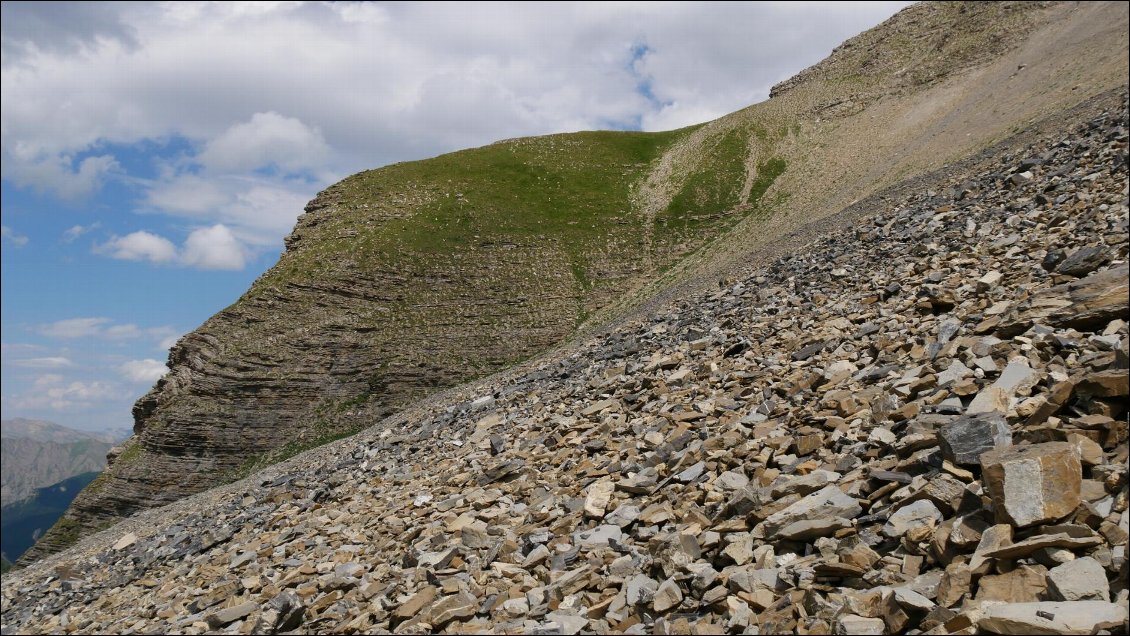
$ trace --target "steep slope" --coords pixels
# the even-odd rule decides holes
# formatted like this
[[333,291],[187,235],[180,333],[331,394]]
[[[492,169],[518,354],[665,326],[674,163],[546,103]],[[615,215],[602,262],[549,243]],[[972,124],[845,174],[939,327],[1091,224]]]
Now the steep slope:
[[135,433],[103,479],[93,482],[30,559],[139,509],[167,503],[311,445],[356,430],[434,391],[511,365],[566,339],[579,325],[598,324],[680,282],[708,277],[754,249],[886,186],[969,154],[1039,116],[1054,113],[1125,82],[1126,7],[1119,4],[917,4],[837,50],[828,60],[775,90],[775,98],[709,124],[668,133],[584,133],[508,141],[423,162],[400,164],[356,175],[320,194],[300,220],[280,261],[244,297],[177,344],[170,356],[171,373],[135,406]]
[[870,197],[828,219],[838,229],[808,241],[812,226],[778,240],[789,253],[752,262],[712,289],[662,304],[565,352],[428,401],[351,438],[301,456],[246,480],[134,518],[76,548],[5,577],[2,624],[4,632],[151,633],[801,633],[1125,633],[1128,626],[1128,476],[1130,185],[1127,161],[1130,94],[1126,85],[1055,116],[966,160]]
[[35,494],[36,490],[82,473],[102,470],[106,464],[106,455],[115,440],[106,434],[74,430],[51,422],[16,418],[12,420],[4,420],[0,427],[0,505],[5,506]]
[[93,471],[72,476],[43,488],[38,488],[30,495],[10,504],[5,504],[0,510],[0,554],[6,562],[14,562],[42,536],[62,515],[78,493],[98,476],[99,472]]

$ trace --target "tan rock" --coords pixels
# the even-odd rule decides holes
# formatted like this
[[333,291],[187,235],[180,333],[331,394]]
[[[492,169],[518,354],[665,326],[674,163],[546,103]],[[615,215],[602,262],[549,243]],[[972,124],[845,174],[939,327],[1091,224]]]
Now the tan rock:
[[1047,570],[1042,566],[1032,566],[1022,565],[1011,571],[1001,574],[983,576],[978,582],[978,590],[975,596],[976,600],[1002,601],[1011,603],[1040,601],[1047,590]]
[[986,609],[982,618],[977,621],[978,628],[990,633],[1001,634],[1062,635],[1090,635],[1099,630],[1118,627],[1128,619],[1126,606],[1100,601],[1076,601],[1072,602],[1051,602],[1011,603],[993,606]]
[[679,605],[683,599],[683,595],[679,585],[674,580],[669,578],[663,582],[655,593],[653,600],[653,607],[656,612],[665,612]]
[[993,500],[993,507],[998,520],[1021,528],[1061,518],[1071,514],[1079,504],[1082,474],[1080,461],[1073,446],[1065,442],[1049,442],[1047,443],[992,450],[981,455],[982,473],[986,491]]
[[410,618],[416,615],[419,611],[433,602],[437,595],[438,589],[434,586],[428,585],[417,592],[393,611],[393,616],[402,619]]
[[600,519],[604,517],[605,513],[615,489],[615,485],[610,479],[601,479],[589,485],[584,505],[584,511],[586,516]]

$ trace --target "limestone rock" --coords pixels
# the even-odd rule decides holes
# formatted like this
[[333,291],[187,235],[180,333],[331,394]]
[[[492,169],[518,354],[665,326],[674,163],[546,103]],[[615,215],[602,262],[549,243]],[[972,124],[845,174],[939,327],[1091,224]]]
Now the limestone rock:
[[894,538],[901,537],[916,528],[932,528],[943,519],[943,515],[932,502],[925,500],[919,500],[901,508],[889,517],[882,529],[884,535]]
[[599,519],[604,517],[605,512],[615,488],[614,484],[609,480],[603,479],[597,481],[590,485],[584,505],[584,511],[587,516],[594,517]]
[[1048,588],[1054,601],[1078,601],[1087,600],[1110,601],[1110,589],[1105,570],[1096,560],[1089,556],[1076,559],[1055,567],[1048,572]]
[[997,519],[1021,528],[1061,518],[1071,514],[1079,504],[1082,474],[1080,461],[1072,445],[1065,442],[1050,442],[988,451],[980,459],[986,490],[992,499]]
[[1012,603],[989,606],[977,623],[978,628],[987,632],[997,634],[1065,635],[1069,634],[1088,635],[1100,630],[1118,627],[1127,620],[1127,607],[1101,601],[1076,601],[1072,602],[1052,602]]
[[797,521],[806,520],[839,518],[852,519],[863,511],[857,500],[843,493],[836,485],[829,485],[816,492],[811,494],[782,510],[771,515],[755,528],[754,532],[765,537],[771,537],[785,527]]
[[653,607],[656,612],[665,612],[679,605],[683,599],[683,594],[678,584],[672,579],[667,579],[660,585],[653,598]]

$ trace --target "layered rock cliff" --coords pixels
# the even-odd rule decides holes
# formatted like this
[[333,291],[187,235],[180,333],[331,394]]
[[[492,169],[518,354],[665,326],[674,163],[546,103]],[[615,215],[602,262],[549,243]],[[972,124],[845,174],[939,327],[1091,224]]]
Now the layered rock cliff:
[[917,4],[837,50],[828,60],[774,90],[774,99],[707,124],[667,133],[583,133],[506,141],[486,147],[362,173],[329,188],[310,204],[288,241],[286,254],[243,297],[180,341],[170,354],[170,373],[135,406],[135,436],[118,451],[108,472],[84,491],[58,526],[26,558],[32,560],[138,510],[169,503],[319,442],[356,430],[437,390],[507,367],[563,341],[580,326],[608,318],[681,281],[706,277],[799,226],[811,224],[882,188],[968,155],[1038,117],[1053,114],[1126,81],[1126,8],[1118,4]]

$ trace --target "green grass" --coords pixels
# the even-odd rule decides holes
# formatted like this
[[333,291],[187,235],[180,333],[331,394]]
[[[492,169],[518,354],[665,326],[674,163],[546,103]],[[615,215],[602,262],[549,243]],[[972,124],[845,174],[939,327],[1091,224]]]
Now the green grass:
[[114,462],[117,465],[125,466],[134,462],[141,455],[141,445],[135,438],[125,444],[125,446]]
[[752,185],[749,197],[749,203],[756,206],[760,203],[764,194],[780,175],[783,174],[787,167],[786,161],[779,158],[772,158],[758,165],[757,176]]
[[710,160],[699,165],[697,170],[690,174],[679,191],[672,199],[660,222],[676,227],[684,226],[693,221],[695,215],[719,213],[733,208],[739,204],[746,171],[745,164],[748,153],[749,132],[736,128],[722,135],[710,152]]
[[333,215],[319,229],[317,244],[284,261],[261,281],[264,286],[304,277],[332,259],[346,259],[364,268],[394,266],[410,270],[425,269],[442,259],[487,245],[552,243],[566,252],[577,284],[584,289],[591,286],[592,247],[639,230],[641,220],[633,210],[630,188],[644,177],[651,163],[690,129],[658,133],[622,132],[583,132],[507,141],[420,161],[400,163],[356,174],[331,187],[326,194],[341,201]]

